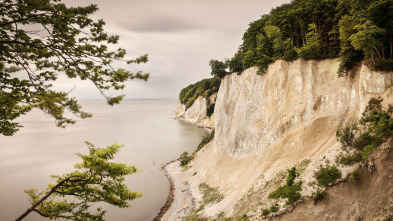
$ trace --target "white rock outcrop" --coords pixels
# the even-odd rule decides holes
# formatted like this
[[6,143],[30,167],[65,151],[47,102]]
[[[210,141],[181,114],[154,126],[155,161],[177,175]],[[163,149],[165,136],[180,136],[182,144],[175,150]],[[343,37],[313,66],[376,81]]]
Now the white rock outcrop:
[[214,103],[217,95],[217,93],[216,93],[212,95],[207,99],[205,97],[199,96],[191,106],[186,111],[186,106],[179,101],[178,104],[176,113],[177,117],[188,122],[199,125],[199,126],[209,128],[214,128],[214,113],[209,118],[206,114],[206,110],[210,104]]

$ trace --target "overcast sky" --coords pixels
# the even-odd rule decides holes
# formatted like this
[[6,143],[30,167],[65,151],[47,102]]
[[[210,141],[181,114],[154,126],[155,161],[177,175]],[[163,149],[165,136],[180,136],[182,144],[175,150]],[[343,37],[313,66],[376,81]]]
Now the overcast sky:
[[[117,66],[134,71],[140,70],[152,74],[147,82],[137,80],[129,81],[121,94],[126,94],[126,98],[167,98],[176,99],[181,89],[202,79],[211,77],[208,62],[211,58],[220,60],[232,57],[242,42],[242,36],[247,28],[249,23],[259,18],[264,14],[269,13],[271,9],[284,3],[290,2],[290,0],[82,0],[66,0],[66,4],[83,6],[92,3],[98,5],[99,11],[92,16],[96,18],[103,18],[106,22],[106,30],[111,34],[116,34],[120,36],[118,47],[126,49],[130,58],[149,53],[149,63],[136,66]],[[91,83],[65,79],[61,78],[59,83],[55,85],[57,89],[66,90],[76,87],[72,95],[80,99],[102,98],[100,94]]]

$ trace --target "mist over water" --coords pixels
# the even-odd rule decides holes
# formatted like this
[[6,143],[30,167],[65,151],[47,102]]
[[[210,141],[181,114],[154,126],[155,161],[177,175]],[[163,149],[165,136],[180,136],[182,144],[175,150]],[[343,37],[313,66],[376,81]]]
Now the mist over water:
[[[62,174],[74,170],[73,165],[81,161],[74,153],[87,154],[88,149],[84,142],[89,141],[97,147],[102,147],[116,143],[125,145],[116,156],[115,161],[136,166],[141,172],[126,177],[126,182],[130,189],[142,193],[143,197],[131,202],[132,208],[121,209],[103,204],[99,205],[108,210],[105,220],[124,221],[146,221],[154,218],[165,203],[169,192],[169,183],[161,169],[161,165],[176,158],[184,151],[192,152],[207,132],[197,126],[173,119],[177,101],[124,101],[119,105],[112,107],[106,105],[105,101],[81,101],[84,110],[93,113],[93,117],[85,120],[79,119],[75,125],[71,125],[64,129],[56,127],[53,119],[46,116],[40,111],[35,110],[18,120],[25,126],[12,137],[0,136],[0,220],[14,220],[29,207],[28,196],[22,191],[32,188],[45,189],[49,183],[55,183],[49,176]],[[48,220],[32,212],[25,220],[37,221],[42,220]]]

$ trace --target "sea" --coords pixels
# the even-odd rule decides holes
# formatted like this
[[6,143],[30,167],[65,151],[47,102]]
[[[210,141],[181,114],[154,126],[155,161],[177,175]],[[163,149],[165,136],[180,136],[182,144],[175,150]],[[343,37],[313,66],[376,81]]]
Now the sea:
[[[118,105],[111,107],[103,100],[82,100],[80,103],[85,111],[92,113],[94,117],[87,119],[78,119],[74,125],[69,125],[65,128],[56,127],[54,119],[39,110],[32,111],[17,120],[24,126],[13,137],[0,136],[0,219],[5,221],[14,220],[30,206],[29,199],[24,190],[35,188],[43,191],[49,183],[54,185],[55,181],[49,175],[58,175],[73,171],[73,165],[81,161],[76,153],[88,154],[88,149],[84,141],[92,143],[97,147],[104,147],[115,143],[124,145],[115,157],[115,161],[137,166],[140,172],[127,176],[125,182],[132,191],[143,193],[142,197],[130,202],[131,208],[118,208],[102,202],[98,205],[106,210],[105,220],[116,221],[152,221],[166,201],[169,193],[169,183],[161,166],[166,163],[177,158],[185,151],[192,153],[207,131],[192,124],[175,119],[175,113],[177,101],[171,100],[127,100]],[[33,212],[23,220],[37,221],[48,220]]]

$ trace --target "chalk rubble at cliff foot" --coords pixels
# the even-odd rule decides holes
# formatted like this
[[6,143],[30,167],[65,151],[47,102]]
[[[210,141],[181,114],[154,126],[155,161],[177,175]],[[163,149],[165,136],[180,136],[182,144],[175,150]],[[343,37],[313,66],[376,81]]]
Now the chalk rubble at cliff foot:
[[[337,73],[339,60],[305,61],[300,59],[292,62],[279,60],[270,65],[265,74],[257,75],[257,68],[249,68],[240,74],[234,73],[226,76],[222,79],[215,106],[214,117],[215,138],[199,152],[185,172],[188,176],[192,192],[197,204],[196,209],[201,205],[202,197],[198,187],[202,183],[218,189],[225,197],[220,202],[204,205],[199,214],[212,217],[222,212],[228,217],[244,213],[253,215],[254,219],[261,219],[260,210],[268,204],[267,195],[282,184],[284,178],[280,176],[281,172],[307,161],[300,177],[303,181],[302,196],[310,196],[315,188],[306,184],[316,179],[312,175],[320,165],[332,164],[342,148],[336,137],[336,130],[342,125],[359,118],[366,107],[370,98],[382,97],[384,108],[392,101],[393,72],[384,73],[370,70],[366,65],[360,65],[352,70],[346,77],[338,78]],[[191,122],[200,123],[204,116],[206,100],[200,98],[186,112],[183,104],[179,104],[178,115]],[[344,178],[353,168],[341,168]]]
[[199,96],[192,105],[188,108],[187,109],[185,104],[182,104],[179,100],[176,113],[177,117],[188,122],[195,124],[202,127],[210,128],[214,128],[214,113],[212,116],[208,117],[206,111],[210,104],[216,103],[215,102],[218,93],[214,93],[214,94],[207,98],[203,97],[204,96]]

